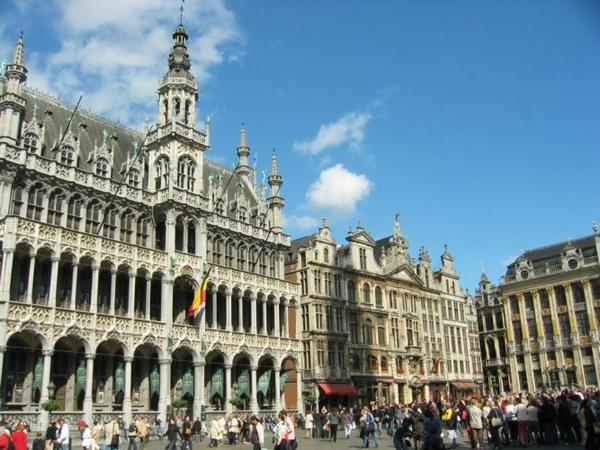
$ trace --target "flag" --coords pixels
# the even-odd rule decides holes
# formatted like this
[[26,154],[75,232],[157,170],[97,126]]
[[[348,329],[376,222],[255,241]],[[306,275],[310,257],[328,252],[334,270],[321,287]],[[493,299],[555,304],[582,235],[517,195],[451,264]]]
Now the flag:
[[210,272],[211,266],[205,275],[201,283],[195,293],[192,303],[189,308],[188,312],[190,317],[193,319],[199,315],[205,307],[206,303],[206,293],[208,286],[208,280]]
[[441,357],[436,357],[433,362],[432,368],[431,369],[431,373],[437,373],[439,365],[442,359]]

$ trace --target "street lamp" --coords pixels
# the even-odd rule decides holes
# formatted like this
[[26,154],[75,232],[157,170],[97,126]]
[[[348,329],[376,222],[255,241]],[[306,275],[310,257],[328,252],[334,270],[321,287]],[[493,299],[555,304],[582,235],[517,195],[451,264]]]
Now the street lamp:
[[55,391],[56,387],[54,383],[51,380],[47,387],[48,391],[48,395],[49,399],[54,399]]

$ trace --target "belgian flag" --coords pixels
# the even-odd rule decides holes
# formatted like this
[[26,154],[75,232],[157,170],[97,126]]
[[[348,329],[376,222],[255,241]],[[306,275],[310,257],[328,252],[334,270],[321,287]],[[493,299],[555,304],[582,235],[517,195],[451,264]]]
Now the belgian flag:
[[206,303],[206,292],[208,287],[208,283],[210,271],[212,268],[212,264],[209,269],[206,273],[201,283],[195,293],[192,304],[189,308],[188,313],[190,318],[194,319],[204,310]]

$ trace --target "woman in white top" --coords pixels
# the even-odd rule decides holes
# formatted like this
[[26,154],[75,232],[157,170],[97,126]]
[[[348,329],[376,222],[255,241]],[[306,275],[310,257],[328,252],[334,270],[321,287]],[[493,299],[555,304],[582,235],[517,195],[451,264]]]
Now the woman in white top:
[[84,450],[90,450],[92,442],[91,441],[91,431],[88,424],[86,422],[85,427],[82,436],[82,446]]
[[312,439],[312,434],[314,426],[314,418],[310,410],[306,415],[305,420],[305,425],[306,433],[305,437],[309,439]]

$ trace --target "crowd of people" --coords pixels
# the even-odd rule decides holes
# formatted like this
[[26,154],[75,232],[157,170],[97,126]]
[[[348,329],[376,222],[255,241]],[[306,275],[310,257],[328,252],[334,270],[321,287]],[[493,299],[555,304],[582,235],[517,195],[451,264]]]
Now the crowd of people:
[[[298,446],[296,436],[297,430],[303,429],[305,439],[337,441],[339,433],[343,433],[343,438],[350,439],[355,429],[363,447],[380,447],[382,439],[390,439],[396,450],[436,450],[457,448],[459,436],[474,450],[485,448],[497,450],[506,446],[552,445],[561,443],[585,445],[585,450],[600,450],[600,391],[562,391],[562,392],[481,397],[472,397],[457,401],[414,402],[408,405],[393,404],[330,408],[324,406],[317,410],[309,410],[304,414],[282,411],[275,416],[242,415],[233,414],[214,416],[204,425],[199,418],[173,417],[164,425],[160,418],[137,417],[127,424],[120,418],[108,418],[104,421],[89,424],[82,420],[77,425],[82,450],[144,450],[151,436],[166,441],[165,450],[194,450],[193,441],[207,439],[210,447],[225,445],[250,444],[253,450],[261,450],[266,447],[276,450],[296,450]],[[73,450],[71,428],[65,420],[51,421],[44,434],[38,431],[33,439],[27,438],[31,430],[29,424],[20,420],[10,424],[0,420],[0,450]],[[271,433],[269,444],[266,434]]]

